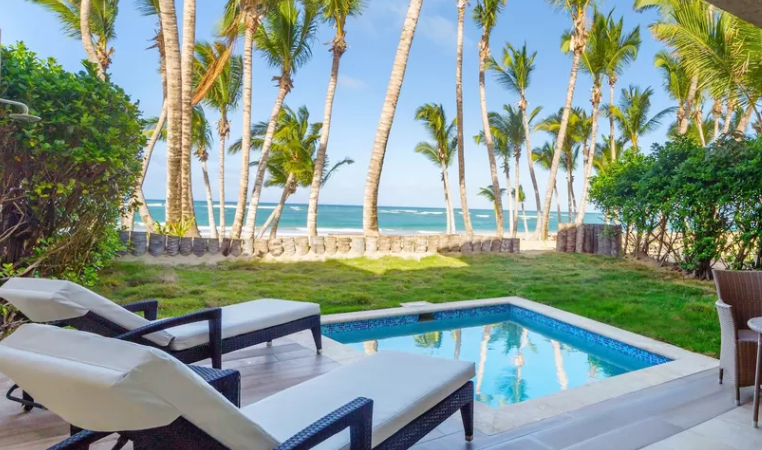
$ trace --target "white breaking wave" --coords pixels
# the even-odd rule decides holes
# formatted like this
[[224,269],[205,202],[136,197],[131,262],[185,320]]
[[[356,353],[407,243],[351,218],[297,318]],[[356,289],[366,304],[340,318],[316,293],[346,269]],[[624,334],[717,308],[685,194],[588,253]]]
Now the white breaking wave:
[[417,230],[416,232],[419,234],[441,234],[444,232],[442,231],[421,230]]
[[146,206],[151,207],[161,207],[166,206],[162,203],[147,203]]
[[476,215],[476,217],[481,218],[488,218],[491,216],[487,215]]
[[[328,227],[324,228],[322,227],[318,227],[318,233],[330,233],[353,234],[362,234],[363,230],[360,228],[332,228]],[[307,228],[303,227],[296,227],[295,230],[303,232],[307,232]]]
[[300,211],[301,209],[300,207],[296,206],[290,206],[290,209],[297,211]]
[[443,212],[437,212],[423,211],[425,212],[420,212],[414,213],[417,215],[442,215],[445,213]]

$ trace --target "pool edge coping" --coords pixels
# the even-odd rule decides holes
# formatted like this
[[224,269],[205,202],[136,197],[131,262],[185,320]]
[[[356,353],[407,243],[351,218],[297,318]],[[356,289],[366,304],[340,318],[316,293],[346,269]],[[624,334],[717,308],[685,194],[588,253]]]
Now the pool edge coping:
[[[476,402],[475,407],[476,429],[488,435],[503,432],[597,403],[694,374],[718,366],[716,359],[688,351],[673,345],[662,342],[549,306],[519,297],[497,298],[452,302],[327,315],[322,316],[322,324],[375,319],[404,315],[433,313],[441,311],[499,305],[513,305],[580,328],[668,358],[672,361],[523,402],[497,408]],[[359,351],[324,336],[323,355],[343,365],[347,365],[367,355]]]

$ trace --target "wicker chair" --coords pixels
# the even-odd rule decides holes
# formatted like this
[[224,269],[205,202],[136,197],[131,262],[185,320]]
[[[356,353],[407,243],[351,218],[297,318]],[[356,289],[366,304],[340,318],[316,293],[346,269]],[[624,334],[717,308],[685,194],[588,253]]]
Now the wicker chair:
[[[112,432],[120,435],[120,445],[130,440],[136,450],[160,449],[175,450],[305,450],[318,446],[321,450],[407,450],[455,413],[461,411],[466,440],[473,440],[474,363],[398,352],[379,353],[279,392],[258,402],[239,408],[241,374],[205,369],[202,374],[158,349],[83,332],[36,324],[26,324],[0,343],[0,370],[17,381],[56,414],[76,428],[72,437],[54,446],[49,450],[81,450]],[[210,382],[210,378],[225,379],[224,386]]]
[[721,350],[719,374],[721,384],[726,373],[734,383],[736,404],[740,406],[740,388],[754,385],[755,377],[758,335],[746,327],[749,319],[762,316],[762,271],[741,271],[713,270],[719,300],[716,303],[721,329]]

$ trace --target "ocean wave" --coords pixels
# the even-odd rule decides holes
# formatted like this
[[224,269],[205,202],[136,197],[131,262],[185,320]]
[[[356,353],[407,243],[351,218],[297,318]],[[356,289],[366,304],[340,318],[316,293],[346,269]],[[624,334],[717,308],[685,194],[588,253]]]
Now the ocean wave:
[[488,218],[491,216],[487,215],[476,215],[476,217],[481,218]]
[[441,234],[444,232],[442,231],[421,230],[416,230],[416,233],[419,234]]
[[419,215],[442,215],[445,213],[443,212],[436,212],[428,211],[424,211],[422,212],[418,212],[414,214]]
[[[318,233],[331,233],[354,234],[363,234],[363,228],[343,228],[339,227],[335,228],[327,227],[318,227]],[[307,227],[296,227],[295,230],[303,232],[307,231]]]
[[[237,207],[237,205],[231,205],[227,204],[223,207],[225,207],[225,209],[236,209]],[[212,208],[219,209],[220,209],[221,205],[217,204],[216,204],[212,206],[214,207]]]
[[166,205],[163,203],[147,203],[146,206],[151,207],[162,207]]
[[291,209],[295,211],[301,211],[301,207],[295,206],[290,206],[290,210]]

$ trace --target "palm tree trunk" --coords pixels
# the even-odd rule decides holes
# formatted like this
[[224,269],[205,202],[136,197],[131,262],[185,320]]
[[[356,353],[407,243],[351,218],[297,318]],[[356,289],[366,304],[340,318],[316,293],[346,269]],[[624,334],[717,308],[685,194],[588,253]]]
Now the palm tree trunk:
[[[532,149],[530,136],[531,132],[526,111],[528,105],[523,94],[520,105],[522,108],[522,114],[525,133],[526,147],[528,154],[527,158],[530,176],[532,183],[535,196],[537,212],[537,220],[535,233],[539,232],[539,228],[542,218],[542,204],[536,176],[534,169],[534,162],[532,156]],[[529,232],[527,228],[526,232]]]
[[244,238],[253,238],[254,236],[257,212],[265,175],[267,168],[267,164],[278,117],[281,111],[284,100],[290,88],[290,80],[287,74],[282,74],[281,77],[279,91],[272,110],[262,147],[256,176],[250,200],[247,218],[243,233]]
[[220,205],[219,218],[220,227],[219,234],[220,243],[225,238],[226,232],[226,219],[225,196],[225,145],[229,126],[227,120],[227,115],[225,111],[222,111],[220,120],[219,147],[219,201]]
[[270,232],[270,239],[274,239],[277,235],[277,231],[279,223],[285,203],[288,198],[293,190],[294,189],[295,179],[294,175],[290,173],[287,179],[279,202],[274,212],[273,216],[274,216],[271,227]]
[[697,110],[694,118],[702,147],[706,147],[706,140],[703,128],[703,122],[700,113],[701,112]]
[[572,199],[573,197],[572,192],[573,188],[571,176],[568,165],[567,166],[567,192],[568,210],[567,219],[570,224],[573,220],[573,210]]
[[[136,200],[139,202],[138,211],[142,221],[148,232],[154,233],[156,229],[156,226],[146,202],[143,191],[142,186],[138,186],[135,190]],[[133,232],[134,226],[134,210],[130,222],[129,230]]]
[[268,218],[263,225],[259,230],[256,237],[257,239],[261,239],[264,235],[266,231],[271,224],[275,216],[275,210],[274,208],[272,212],[268,217]]
[[722,112],[722,100],[718,98],[719,99],[715,99],[712,109],[713,121],[713,140],[715,141],[718,139],[720,130],[720,125],[719,125]]
[[477,396],[480,395],[488,354],[488,345],[491,335],[491,325],[486,325],[484,328],[479,355],[479,362],[477,368],[475,388],[475,392]]
[[464,27],[464,19],[467,0],[458,0],[457,6],[458,10],[457,43],[456,70],[456,97],[457,119],[457,143],[459,182],[460,199],[465,231],[468,236],[473,236],[473,231],[467,201],[467,194],[465,176],[465,163],[463,101],[462,82]]
[[691,79],[691,82],[687,96],[684,114],[680,124],[679,131],[678,131],[680,135],[684,135],[688,130],[690,119],[693,114],[693,103],[695,99],[698,87],[698,83],[699,79],[698,75],[694,75]]
[[732,119],[735,109],[735,102],[730,100],[727,101],[726,108],[727,108],[725,116],[722,130],[722,134],[725,135],[729,133],[731,125]]
[[609,79],[609,89],[610,93],[609,112],[610,136],[610,141],[611,161],[614,162],[617,158],[616,139],[615,132],[616,134],[614,116],[612,112],[614,106],[615,88],[616,80]]
[[80,31],[82,42],[88,61],[94,64],[99,78],[105,81],[105,71],[98,58],[94,46],[90,26],[91,0],[81,0],[80,5],[80,24]]
[[548,232],[549,218],[553,192],[552,188],[555,184],[563,145],[565,141],[569,118],[575,90],[581,51],[575,51],[573,57],[566,98],[564,109],[562,115],[559,131],[548,180],[548,187],[546,191],[542,220],[540,239],[547,240],[548,236]]
[[453,359],[458,360],[460,356],[461,349],[462,343],[462,329],[458,329],[453,331],[454,348],[454,354]]
[[[519,178],[520,174],[519,170],[520,156],[520,150],[516,149],[514,153],[516,155],[515,168],[515,177],[514,200],[515,208],[513,214],[513,219],[512,238],[516,238],[518,231],[518,214],[520,194],[520,182]],[[508,185],[509,190],[511,185]],[[510,192],[509,195],[510,198]]]
[[525,227],[525,234],[529,233],[528,232],[528,224],[527,219],[524,202],[521,202],[521,206],[523,218],[523,222]]
[[208,170],[206,160],[201,161],[202,170],[204,181],[207,200],[208,219],[209,223],[210,231],[210,238],[214,239],[218,238],[218,233],[215,221],[213,204],[212,193],[209,178]]
[[[152,217],[149,209],[145,203],[144,195],[142,188],[149,166],[153,151],[166,121],[167,115],[167,105],[165,100],[162,106],[161,112],[146,148],[142,164],[141,175],[137,183],[135,191],[138,198],[139,205],[138,210],[141,219],[149,232],[155,232],[155,222]],[[134,226],[134,210],[132,216],[129,222],[131,232]]]
[[251,133],[250,128],[251,124],[252,92],[253,38],[256,25],[246,26],[244,37],[243,62],[243,88],[242,141],[241,154],[242,156],[238,195],[234,219],[231,232],[231,238],[236,239],[240,238],[246,206],[249,182],[249,171]]
[[736,133],[741,134],[745,134],[746,130],[751,119],[753,112],[754,114],[753,106],[749,105],[742,116],[736,129]]
[[[593,107],[592,116],[591,137],[590,144],[584,157],[584,173],[583,186],[580,201],[580,206],[579,213],[576,218],[576,224],[580,225],[584,223],[585,217],[588,193],[594,158],[598,123],[599,107],[602,95],[601,94],[600,86],[596,85],[593,88],[591,102]],[[581,244],[581,240],[577,239],[578,254],[582,252]]]
[[173,0],[160,0],[160,15],[163,33],[166,62],[167,93],[166,97],[167,107],[167,179],[166,210],[165,221],[170,222],[179,222],[182,218],[182,194],[180,182],[182,147],[182,97],[181,74],[181,61],[176,12]]
[[188,231],[188,236],[196,237],[200,235],[195,217],[194,202],[192,191],[191,165],[192,157],[192,120],[193,70],[195,39],[196,17],[196,0],[183,0],[183,20],[181,66],[182,123],[181,184],[182,195],[181,200],[182,218],[190,222],[190,227]]
[[568,386],[568,377],[564,368],[563,358],[561,350],[561,346],[559,342],[554,340],[551,340],[552,347],[554,352],[554,358],[556,369],[556,373],[557,379],[559,386],[562,391],[567,390]]
[[[513,230],[514,224],[514,216],[513,212],[514,208],[513,198],[509,193],[508,198],[509,225],[509,230]],[[506,180],[506,185],[509,189],[511,185],[510,176],[510,168],[508,163],[508,159],[503,159],[503,170],[505,174]]]
[[557,228],[562,222],[562,215],[561,208],[560,199],[557,187],[557,184],[553,186],[553,188],[556,200],[557,214]]
[[489,45],[485,36],[480,43],[479,82],[479,89],[482,121],[490,168],[490,172],[495,203],[496,223],[496,236],[501,239],[504,233],[503,226],[503,209],[494,151],[494,145],[490,128],[486,99],[485,73],[486,65],[486,61],[489,55]]
[[409,6],[403,26],[381,114],[373,146],[366,182],[363,206],[363,227],[365,235],[378,235],[378,194],[380,179],[387,143],[406,69],[408,59],[423,0],[410,0]]
[[441,164],[443,181],[447,220],[447,233],[451,234],[455,233],[455,227],[453,207],[452,202],[449,183],[448,172],[446,164],[443,161]]
[[308,236],[317,236],[317,221],[319,193],[322,181],[327,147],[329,137],[333,105],[339,72],[340,60],[346,49],[346,43],[343,37],[337,33],[334,39],[334,43],[332,48],[333,56],[332,68],[327,91],[324,109],[324,115],[319,144],[314,163],[314,170],[310,194],[308,203],[307,222],[307,230]]

